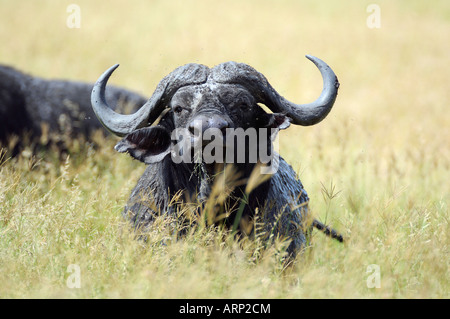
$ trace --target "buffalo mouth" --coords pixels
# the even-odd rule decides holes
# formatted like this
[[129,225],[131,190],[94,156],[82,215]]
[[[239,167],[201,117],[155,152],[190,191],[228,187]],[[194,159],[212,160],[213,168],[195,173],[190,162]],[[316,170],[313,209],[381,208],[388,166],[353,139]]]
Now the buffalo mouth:
[[[208,166],[213,166],[217,164],[253,164],[260,163],[267,164],[272,160],[273,156],[277,154],[276,149],[273,147],[271,138],[273,133],[270,129],[261,129],[249,128],[248,130],[227,128],[226,130],[212,129],[212,132],[205,131],[204,134],[196,135],[186,133],[183,137],[178,136],[175,140],[175,146],[172,154],[174,162],[202,163]],[[176,158],[181,155],[184,158]]]

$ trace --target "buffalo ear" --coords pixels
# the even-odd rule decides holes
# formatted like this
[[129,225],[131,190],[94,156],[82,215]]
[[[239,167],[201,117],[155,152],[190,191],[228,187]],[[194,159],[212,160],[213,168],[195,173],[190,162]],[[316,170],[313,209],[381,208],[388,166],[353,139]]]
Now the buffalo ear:
[[136,159],[147,164],[155,163],[161,161],[166,155],[170,153],[171,140],[170,133],[164,128],[160,126],[154,126],[136,130],[129,134],[116,144],[115,150],[121,153],[126,152]]
[[259,127],[272,128],[276,129],[281,130],[285,129],[289,127],[291,123],[291,119],[289,117],[282,113],[265,113],[264,115],[259,118],[260,124],[259,122]]
[[277,135],[279,130],[281,130],[285,129],[289,127],[291,123],[291,119],[289,117],[282,113],[264,113],[262,116],[258,118],[259,123],[258,123],[260,128],[266,128],[271,130],[270,137],[270,141],[274,141]]

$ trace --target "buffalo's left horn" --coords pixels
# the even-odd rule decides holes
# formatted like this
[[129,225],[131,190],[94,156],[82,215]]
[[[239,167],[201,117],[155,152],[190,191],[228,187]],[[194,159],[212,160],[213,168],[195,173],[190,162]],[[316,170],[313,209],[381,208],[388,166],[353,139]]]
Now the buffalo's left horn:
[[280,105],[279,111],[284,112],[293,119],[292,123],[295,124],[304,126],[313,125],[321,121],[327,116],[335,102],[338,93],[339,83],[337,77],[331,68],[322,60],[314,56],[306,55],[306,57],[314,63],[320,71],[323,79],[323,89],[321,94],[314,102],[307,104],[296,104],[287,100],[279,95],[279,103],[276,104]]
[[339,85],[338,79],[332,69],[323,61],[313,56],[307,55],[306,57],[314,63],[320,71],[323,79],[323,90],[320,96],[314,102],[307,104],[297,104],[289,101],[280,95],[269,83],[265,76],[247,64],[232,62],[228,62],[218,65],[214,70],[213,76],[216,81],[220,83],[229,83],[243,85],[256,98],[257,102],[266,105],[271,111],[275,112],[284,113],[292,119],[291,124],[307,126],[316,124],[325,118],[330,111],[336,99],[338,91]]

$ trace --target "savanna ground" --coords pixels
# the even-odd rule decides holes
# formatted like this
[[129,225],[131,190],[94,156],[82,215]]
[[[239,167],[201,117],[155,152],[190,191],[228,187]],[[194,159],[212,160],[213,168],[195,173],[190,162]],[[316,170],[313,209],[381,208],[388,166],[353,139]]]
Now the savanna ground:
[[[52,297],[75,298],[149,297],[159,298],[449,298],[449,284],[450,114],[448,110],[450,99],[450,3],[446,1],[222,1],[62,1],[0,0],[0,62],[39,76],[95,81],[102,72],[115,63],[122,63],[110,81],[149,96],[160,79],[178,66],[192,61],[212,66],[230,60],[248,63],[263,73],[282,95],[299,103],[311,102],[321,91],[320,72],[303,55],[310,54],[320,57],[334,69],[341,83],[338,99],[330,115],[320,124],[310,127],[292,127],[280,134],[280,153],[297,171],[310,196],[312,214],[344,233],[348,241],[341,245],[317,232],[313,233],[312,244],[290,269],[283,269],[277,244],[264,251],[259,241],[244,241],[240,244],[216,230],[203,228],[178,241],[172,240],[161,221],[145,242],[136,240],[120,214],[130,192],[144,168],[142,164],[114,151],[115,138],[94,137],[103,147],[93,149],[78,141],[73,141],[69,157],[65,159],[51,151],[34,158],[26,150],[20,157],[8,160],[0,168],[0,298]],[[69,28],[67,7],[74,2],[80,9],[80,28]],[[80,271],[80,288],[69,288],[74,269]],[[374,11],[366,12],[370,4],[376,4],[380,12],[378,26]]]

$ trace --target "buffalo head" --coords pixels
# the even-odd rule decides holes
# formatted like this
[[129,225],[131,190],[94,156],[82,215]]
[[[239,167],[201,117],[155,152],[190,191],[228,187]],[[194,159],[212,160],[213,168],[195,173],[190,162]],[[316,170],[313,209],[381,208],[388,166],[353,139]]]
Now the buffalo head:
[[[214,130],[226,137],[229,129],[268,128],[276,130],[288,128],[290,123],[303,126],[316,124],[326,117],[335,102],[339,85],[337,78],[329,66],[321,60],[312,56],[307,56],[319,69],[323,78],[323,91],[317,100],[309,104],[297,104],[289,101],[278,94],[263,75],[248,65],[234,62],[226,62],[211,69],[206,66],[198,64],[188,64],[180,67],[173,71],[160,82],[150,99],[134,114],[124,115],[115,112],[107,105],[105,97],[105,87],[109,78],[118,65],[111,67],[99,79],[93,88],[91,100],[94,111],[100,121],[109,131],[124,138],[116,145],[116,150],[128,153],[135,158],[148,164],[158,162],[173,150],[174,140],[172,133],[173,129],[182,129],[187,132],[189,143],[205,145],[205,133],[209,130]],[[259,102],[267,107],[274,113],[267,113],[260,107]]]
[[[308,104],[296,104],[285,99],[273,88],[262,74],[246,64],[227,62],[211,68],[198,64],[187,64],[176,69],[161,81],[148,101],[135,114],[123,115],[115,112],[106,104],[105,93],[106,82],[118,65],[113,66],[100,77],[92,91],[91,100],[94,111],[100,121],[109,131],[123,138],[115,147],[118,152],[127,152],[133,157],[149,165],[133,190],[123,214],[137,227],[145,227],[151,224],[155,214],[172,214],[175,208],[169,204],[173,195],[181,191],[185,195],[182,201],[204,203],[212,193],[212,180],[223,166],[216,163],[234,163],[241,181],[225,195],[226,199],[213,207],[218,216],[224,216],[225,226],[241,227],[241,222],[254,220],[257,209],[261,209],[264,227],[269,233],[273,230],[280,236],[286,236],[293,239],[288,250],[294,254],[306,243],[308,204],[308,196],[294,170],[279,156],[272,159],[279,164],[279,169],[266,172],[270,174],[257,186],[250,182],[256,163],[266,163],[260,157],[252,158],[252,148],[260,151],[262,146],[271,146],[274,133],[292,124],[305,126],[316,124],[326,117],[335,102],[339,85],[337,78],[329,66],[318,58],[307,56],[319,69],[323,78],[323,91],[317,100]],[[204,154],[211,145],[216,143],[214,161],[201,157],[198,165],[191,165],[190,158],[198,159],[196,150],[200,149]],[[339,239],[337,235],[315,220],[312,225]],[[232,143],[236,140],[245,141],[243,147]],[[266,106],[273,113],[266,113],[261,104]],[[173,154],[181,156],[188,161],[181,161]],[[228,149],[232,150],[233,157],[228,156]],[[227,150],[226,154],[220,154],[223,149]],[[240,137],[236,132],[245,132]],[[244,226],[241,231],[248,232]]]

